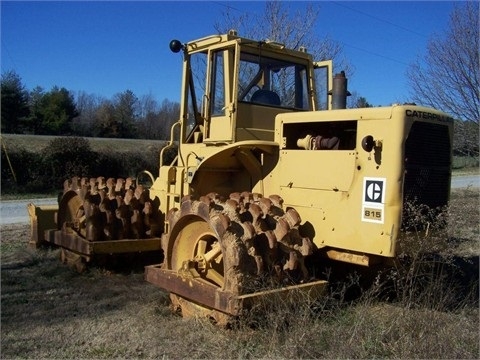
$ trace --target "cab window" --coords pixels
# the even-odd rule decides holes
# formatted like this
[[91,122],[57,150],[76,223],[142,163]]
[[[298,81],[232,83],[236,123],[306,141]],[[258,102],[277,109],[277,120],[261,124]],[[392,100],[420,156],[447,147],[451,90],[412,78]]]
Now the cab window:
[[267,106],[273,106],[305,110],[309,109],[308,99],[307,72],[306,66],[282,60],[278,60],[273,58],[246,53],[242,53],[240,61],[239,78],[239,100]]

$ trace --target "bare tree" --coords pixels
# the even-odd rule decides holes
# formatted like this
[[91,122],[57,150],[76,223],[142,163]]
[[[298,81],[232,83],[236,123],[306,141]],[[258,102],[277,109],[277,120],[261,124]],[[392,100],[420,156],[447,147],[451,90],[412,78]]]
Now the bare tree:
[[176,102],[173,102],[165,98],[161,104],[158,116],[158,121],[157,125],[159,133],[160,139],[170,139],[170,130],[172,125],[178,120],[180,112],[180,104]]
[[[475,149],[478,156],[478,136],[480,112],[480,92],[479,31],[479,2],[470,1],[456,3],[450,17],[449,26],[442,35],[435,35],[429,42],[424,60],[418,60],[407,69],[407,76],[412,92],[412,100],[417,103],[437,108],[450,114],[458,120],[456,128],[456,147]],[[464,141],[460,145],[458,141]]]
[[364,108],[373,107],[373,105],[368,102],[366,98],[361,96],[355,91],[353,91],[349,97],[347,99],[347,107],[350,108]]
[[[304,11],[291,11],[289,2],[275,1],[266,1],[265,6],[265,11],[259,15],[248,13],[243,13],[237,17],[232,12],[232,8],[228,7],[220,21],[215,24],[215,29],[220,33],[225,33],[231,29],[237,30],[239,35],[243,37],[260,40],[268,40],[284,44],[287,48],[298,49],[303,46],[317,61],[334,60],[335,72],[345,71],[349,77],[353,75],[353,68],[343,56],[343,49],[341,45],[330,38],[327,33],[317,36],[316,25],[320,9],[319,3],[307,2]],[[322,101],[326,96],[327,89],[319,85],[325,83],[326,74],[318,73],[316,92],[320,108],[326,108],[327,104]]]
[[179,103],[169,101],[168,99],[164,99],[162,103],[160,104],[155,100],[151,94],[144,96],[140,99],[140,109],[141,109],[139,121],[137,123],[137,130],[140,138],[151,139],[169,139],[170,135],[170,128],[174,122],[178,120],[180,111],[180,107]]
[[330,39],[327,33],[322,39],[316,35],[315,27],[320,10],[318,3],[312,2],[308,2],[304,11],[291,12],[287,3],[280,1],[269,1],[265,3],[265,10],[263,14],[259,16],[252,15],[249,13],[244,13],[238,16],[233,15],[230,6],[223,14],[223,18],[214,25],[215,29],[220,33],[225,33],[231,29],[236,29],[239,35],[245,38],[270,40],[284,44],[287,48],[298,49],[303,46],[319,61],[333,59],[337,64],[338,69],[344,70],[351,75],[353,71],[352,66],[343,58],[342,54],[343,50],[340,44]]
[[110,137],[115,138],[120,137],[119,134],[118,125],[115,119],[115,108],[112,101],[106,99],[101,102],[96,110],[95,115],[94,136],[103,137]]
[[93,94],[89,94],[84,91],[77,92],[76,100],[76,104],[79,115],[73,119],[72,124],[72,129],[76,135],[85,136],[92,136],[95,134],[94,127],[95,129],[96,114],[101,104],[106,100],[101,97]]
[[139,100],[139,118],[137,124],[137,130],[139,138],[154,139],[158,136],[156,127],[157,121],[158,123],[157,117],[159,105],[158,104],[152,93],[142,96]]

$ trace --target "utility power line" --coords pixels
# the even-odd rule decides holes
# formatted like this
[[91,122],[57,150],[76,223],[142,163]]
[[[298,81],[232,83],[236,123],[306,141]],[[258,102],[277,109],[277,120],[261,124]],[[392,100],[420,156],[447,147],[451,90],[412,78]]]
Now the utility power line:
[[428,38],[428,36],[426,35],[413,30],[400,25],[396,24],[392,22],[370,14],[365,12],[351,7],[346,5],[343,3],[334,1],[333,3],[337,5],[350,10],[361,14],[365,16],[369,17],[378,21],[383,22],[390,25],[398,28],[402,30],[416,35],[424,38]]

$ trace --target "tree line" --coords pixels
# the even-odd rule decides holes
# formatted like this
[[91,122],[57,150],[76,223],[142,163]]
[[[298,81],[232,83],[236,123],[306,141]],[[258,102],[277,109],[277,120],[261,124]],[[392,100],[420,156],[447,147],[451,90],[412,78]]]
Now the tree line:
[[38,86],[31,90],[26,89],[19,74],[14,71],[6,71],[1,78],[1,133],[13,133],[43,135],[71,135],[87,137],[128,138],[156,139],[163,140],[169,137],[171,125],[178,120],[179,112],[179,104],[166,99],[159,104],[151,94],[138,98],[130,89],[115,95],[110,99],[80,91],[76,96],[70,91],[63,87],[54,86],[50,91],[45,91],[42,87]]

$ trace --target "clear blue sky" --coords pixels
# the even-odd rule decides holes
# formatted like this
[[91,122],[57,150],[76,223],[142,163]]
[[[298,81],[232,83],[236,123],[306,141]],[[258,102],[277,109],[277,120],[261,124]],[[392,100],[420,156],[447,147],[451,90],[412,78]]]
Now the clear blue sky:
[[[16,1],[1,1],[1,71],[15,70],[29,91],[38,85],[49,91],[54,86],[64,87],[74,94],[81,91],[110,98],[115,94],[130,89],[139,97],[151,93],[160,103],[164,99],[179,101],[180,92],[181,56],[170,52],[168,44],[174,38],[185,42],[215,33],[214,25],[229,5],[236,16],[245,13],[263,13],[265,2],[229,1],[152,1],[146,2],[108,1],[57,2],[43,1],[28,2]],[[319,1],[320,11],[316,31],[318,36],[328,35],[343,46],[345,56],[355,68],[354,74],[349,76],[349,91],[355,91],[375,106],[407,101],[409,95],[405,73],[409,63],[425,54],[427,42],[434,33],[442,33],[447,27],[453,2],[447,1],[407,2]],[[289,1],[284,4],[292,10],[306,8],[306,2]],[[334,68],[335,73],[343,69]]]

